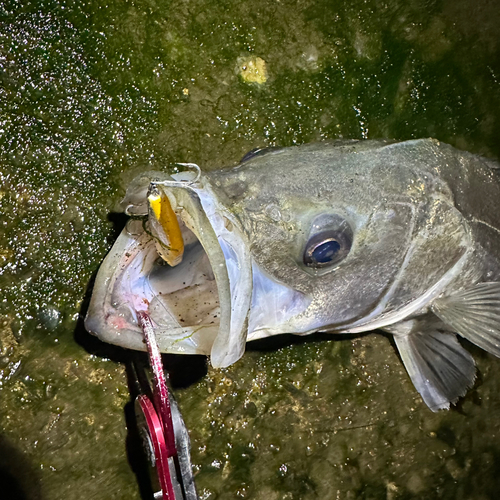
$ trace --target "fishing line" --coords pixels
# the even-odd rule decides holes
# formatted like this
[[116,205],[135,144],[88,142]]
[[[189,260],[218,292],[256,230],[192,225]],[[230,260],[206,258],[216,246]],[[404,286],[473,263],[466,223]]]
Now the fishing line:
[[163,180],[152,180],[150,184],[154,186],[157,185],[175,187],[190,186],[198,182],[201,177],[201,171],[200,167],[196,164],[192,163],[175,163],[178,165],[191,168],[192,170],[196,171],[196,175],[194,179],[190,180],[176,180],[172,177],[171,179]]

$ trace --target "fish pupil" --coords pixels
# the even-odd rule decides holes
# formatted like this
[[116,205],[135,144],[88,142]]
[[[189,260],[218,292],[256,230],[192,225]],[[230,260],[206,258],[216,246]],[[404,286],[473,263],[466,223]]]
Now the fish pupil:
[[333,239],[325,241],[318,245],[314,249],[311,254],[312,260],[318,263],[323,264],[330,262],[334,259],[340,249],[340,243]]

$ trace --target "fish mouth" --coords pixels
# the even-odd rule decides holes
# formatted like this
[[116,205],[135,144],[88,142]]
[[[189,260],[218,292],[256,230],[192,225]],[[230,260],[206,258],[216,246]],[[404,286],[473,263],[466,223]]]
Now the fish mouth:
[[168,198],[175,213],[184,244],[182,261],[172,266],[166,263],[158,248],[158,240],[152,235],[150,220],[131,220],[118,239],[99,270],[85,323],[87,330],[105,341],[129,348],[145,350],[142,333],[137,323],[137,311],[147,311],[153,321],[158,344],[162,352],[210,355],[213,367],[227,367],[243,356],[247,340],[280,333],[290,319],[307,308],[309,302],[303,295],[276,282],[259,268],[252,257],[247,239],[238,220],[218,199],[207,178],[198,174],[197,178],[164,176],[159,178],[146,174],[140,188],[134,186],[134,196],[128,196],[128,212],[146,216],[145,185],[155,184]]

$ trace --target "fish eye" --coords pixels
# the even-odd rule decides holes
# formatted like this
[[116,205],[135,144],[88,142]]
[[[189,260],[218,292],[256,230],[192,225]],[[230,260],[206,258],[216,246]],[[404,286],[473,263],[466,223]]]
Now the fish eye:
[[314,268],[322,268],[331,266],[337,264],[347,256],[352,246],[352,230],[344,219],[340,225],[335,224],[337,227],[320,231],[310,237],[305,246],[303,257],[303,262],[307,267]]

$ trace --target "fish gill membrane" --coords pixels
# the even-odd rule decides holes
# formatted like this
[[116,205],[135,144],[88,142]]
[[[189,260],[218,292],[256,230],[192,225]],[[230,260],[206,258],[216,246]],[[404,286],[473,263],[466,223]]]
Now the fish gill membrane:
[[145,309],[153,321],[161,352],[209,355],[213,367],[226,367],[242,357],[247,341],[284,333],[304,335],[315,332],[354,333],[380,329],[393,334],[402,360],[418,392],[431,410],[445,409],[459,400],[474,383],[476,367],[472,356],[458,343],[457,334],[500,358],[500,182],[497,164],[429,138],[398,143],[374,140],[310,144],[288,148],[263,150],[247,155],[238,166],[206,173],[196,169],[172,175],[146,171],[130,184],[123,202],[127,213],[143,218],[128,223],[99,269],[86,321],[86,328],[102,340],[128,348],[145,350],[136,312]]

